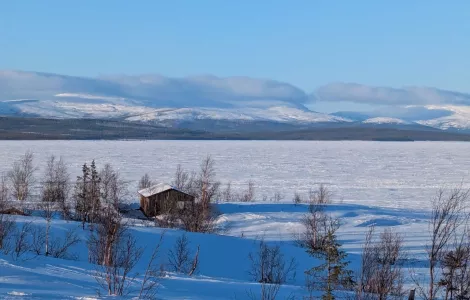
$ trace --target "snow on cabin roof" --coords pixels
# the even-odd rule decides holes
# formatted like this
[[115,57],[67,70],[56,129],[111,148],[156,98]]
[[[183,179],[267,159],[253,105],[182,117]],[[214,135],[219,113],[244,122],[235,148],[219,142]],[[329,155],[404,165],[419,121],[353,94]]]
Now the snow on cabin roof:
[[177,190],[179,190],[169,184],[162,183],[143,189],[138,191],[139,194],[145,197],[149,197],[153,195],[161,193],[172,189]]

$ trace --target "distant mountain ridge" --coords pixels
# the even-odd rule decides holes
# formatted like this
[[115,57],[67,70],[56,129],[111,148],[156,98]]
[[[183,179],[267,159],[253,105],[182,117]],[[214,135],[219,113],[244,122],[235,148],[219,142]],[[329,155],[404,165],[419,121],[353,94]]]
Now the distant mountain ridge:
[[[374,126],[386,126],[400,128],[405,125],[431,127],[444,130],[470,130],[470,105],[470,95],[429,88],[412,88],[402,89],[376,88],[353,84],[332,84],[318,88],[314,93],[309,94],[290,84],[272,80],[237,77],[196,76],[181,78],[171,78],[158,75],[124,76],[104,76],[96,78],[90,78],[35,72],[13,71],[0,71],[0,115],[66,119],[108,119],[142,123],[160,126],[180,128],[188,125],[188,129],[203,127],[207,124],[223,124],[228,128],[235,128],[239,125],[250,123],[266,128],[274,128],[337,127],[342,124],[348,124]],[[400,105],[395,109],[379,110],[368,112],[340,112],[329,114],[309,110],[306,106],[309,101],[338,101],[351,99],[358,102],[369,102],[376,98],[385,101],[403,104],[412,100],[423,104],[417,105]],[[447,102],[452,104],[425,104],[429,102]]]

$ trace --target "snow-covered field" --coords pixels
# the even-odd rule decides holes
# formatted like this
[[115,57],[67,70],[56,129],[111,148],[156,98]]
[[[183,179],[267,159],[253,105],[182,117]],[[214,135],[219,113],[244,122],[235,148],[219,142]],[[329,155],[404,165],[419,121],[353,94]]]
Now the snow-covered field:
[[170,182],[178,164],[189,170],[195,170],[206,155],[211,155],[216,161],[217,178],[224,184],[230,181],[233,189],[244,189],[247,182],[252,179],[255,183],[257,200],[271,199],[278,191],[287,202],[291,201],[296,191],[305,195],[315,184],[324,183],[333,191],[335,200],[339,202],[399,208],[422,208],[427,206],[428,200],[439,187],[463,183],[465,187],[470,187],[470,165],[469,144],[464,142],[372,142],[266,141],[0,141],[0,172],[8,171],[12,162],[28,149],[34,151],[39,169],[43,169],[47,156],[54,154],[58,156],[62,155],[70,167],[70,171],[75,177],[81,170],[81,165],[94,159],[99,166],[109,162],[122,173],[123,178],[129,182],[130,190],[135,192],[137,182],[142,175],[148,173],[157,182]]
[[[411,143],[377,142],[335,142],[171,141],[30,141],[12,142],[2,141],[0,149],[2,160],[0,171],[7,171],[12,161],[27,149],[34,151],[40,168],[49,154],[63,155],[74,174],[78,174],[81,163],[95,159],[101,165],[107,162],[112,163],[130,183],[132,190],[140,176],[147,172],[157,181],[169,182],[178,163],[190,170],[197,168],[201,159],[210,153],[216,161],[218,178],[223,182],[231,181],[234,188],[244,188],[243,184],[251,178],[256,184],[257,201],[265,195],[269,198],[276,192],[281,192],[285,203],[260,202],[247,204],[231,203],[217,204],[221,214],[218,218],[219,225],[227,229],[222,235],[202,234],[188,234],[192,249],[200,245],[200,268],[197,276],[189,277],[169,272],[162,280],[159,295],[161,299],[248,299],[247,291],[259,292],[259,285],[250,281],[248,254],[256,248],[255,239],[263,237],[272,244],[279,244],[287,257],[295,257],[297,261],[296,277],[282,288],[279,299],[292,294],[299,300],[305,293],[304,271],[315,265],[315,260],[293,243],[294,236],[302,230],[301,219],[306,212],[306,205],[291,205],[294,191],[305,193],[317,183],[326,183],[334,193],[334,204],[326,209],[342,221],[339,238],[351,261],[350,269],[357,270],[365,231],[369,225],[375,224],[379,232],[389,226],[404,236],[406,249],[410,258],[418,259],[422,258],[427,237],[427,219],[430,199],[438,187],[462,184],[467,188],[470,162],[467,143],[415,142]],[[10,256],[0,255],[0,299],[96,299],[98,286],[92,275],[94,267],[88,263],[85,243],[81,242],[74,250],[79,254],[79,261],[72,261],[40,257],[26,261],[15,261]],[[144,255],[136,270],[142,273],[162,230],[154,227],[134,226],[131,230],[145,250]],[[159,260],[165,264],[168,250],[182,231],[166,230],[164,243]],[[76,227],[85,241],[87,232],[82,232],[78,223],[53,220],[53,234],[60,234],[67,229]],[[419,275],[425,273],[417,264],[412,270]],[[33,218],[37,226],[44,226],[44,220]],[[143,277],[139,275],[134,283],[136,287]],[[32,218],[18,217],[20,222]],[[412,285],[408,277],[406,287]]]
[[[281,288],[278,300],[293,294],[299,299],[306,295],[304,271],[314,266],[317,262],[302,249],[294,244],[293,237],[303,229],[299,219],[306,213],[306,205],[280,204],[244,204],[226,203],[218,206],[222,214],[217,221],[229,230],[222,235],[202,234],[188,234],[192,251],[200,244],[200,269],[196,276],[190,277],[169,272],[160,282],[159,299],[248,299],[247,292],[251,291],[259,295],[259,285],[251,281],[248,272],[250,268],[248,253],[256,251],[256,239],[263,238],[273,244],[280,244],[283,252],[287,258],[293,257],[297,260],[296,277]],[[95,267],[87,262],[87,252],[84,242],[72,249],[79,254],[79,261],[73,261],[39,257],[28,261],[14,260],[10,256],[0,255],[0,299],[101,299],[97,295],[98,285],[93,276]],[[379,233],[386,225],[403,234],[406,242],[406,249],[411,257],[418,259],[422,257],[424,244],[426,240],[426,214],[420,211],[371,207],[356,205],[344,205],[338,204],[327,208],[334,215],[340,217],[343,224],[339,236],[351,262],[350,269],[357,271],[359,267],[359,259],[365,231],[368,225],[376,224]],[[152,227],[134,226],[132,231],[141,246],[145,247],[143,258],[136,268],[141,274],[145,272],[146,263],[163,230]],[[158,260],[163,263],[167,263],[167,253],[182,232],[175,230],[165,230],[164,241]],[[88,231],[82,231],[79,223],[56,220],[52,222],[53,234],[60,235],[66,229],[75,227],[85,241]],[[138,276],[135,280],[133,287],[135,295],[143,276]],[[43,219],[35,219],[35,225],[44,226]],[[417,268],[413,272],[422,273],[423,269]],[[19,217],[20,222],[30,218]]]

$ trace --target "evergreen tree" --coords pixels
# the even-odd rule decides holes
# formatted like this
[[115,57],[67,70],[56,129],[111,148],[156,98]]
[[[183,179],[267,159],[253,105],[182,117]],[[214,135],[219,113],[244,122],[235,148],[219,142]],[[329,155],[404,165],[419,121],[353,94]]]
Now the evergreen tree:
[[82,175],[77,177],[77,180],[75,186],[75,196],[74,194],[75,202],[75,208],[76,214],[78,219],[82,221],[82,226],[84,230],[85,224],[88,220],[90,208],[89,208],[87,199],[89,194],[90,170],[86,163],[82,167]]
[[306,275],[314,279],[310,283],[315,286],[308,289],[323,289],[324,293],[322,299],[327,300],[331,300],[335,299],[333,292],[337,287],[348,288],[352,288],[354,284],[352,271],[348,269],[349,261],[346,260],[347,256],[346,252],[341,249],[341,244],[337,241],[336,232],[339,226],[337,220],[330,219],[326,228],[322,246],[321,249],[314,248],[310,248],[306,251],[312,256],[325,261],[318,266],[314,267],[306,272]]
[[[83,229],[85,228],[85,223],[96,223],[100,214],[101,205],[100,204],[100,197],[101,193],[100,186],[100,177],[95,164],[94,159],[89,167],[85,162],[82,168],[82,175],[77,177],[77,181],[75,185],[75,208],[77,216],[77,219],[81,220]],[[89,228],[93,229],[93,225]]]
[[98,221],[98,217],[100,212],[101,205],[100,204],[100,177],[97,169],[96,168],[95,161],[93,160],[90,166],[90,174],[89,191],[89,195],[88,199],[90,211],[90,217],[89,222],[94,223]]

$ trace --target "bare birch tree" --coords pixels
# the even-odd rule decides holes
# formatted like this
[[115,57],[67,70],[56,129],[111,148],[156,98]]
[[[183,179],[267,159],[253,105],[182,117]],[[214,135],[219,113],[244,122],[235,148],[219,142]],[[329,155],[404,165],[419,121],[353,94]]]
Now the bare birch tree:
[[469,191],[459,187],[448,191],[440,189],[432,202],[432,209],[428,228],[430,236],[430,240],[426,247],[427,258],[429,263],[428,268],[429,275],[427,288],[416,278],[412,278],[417,286],[417,291],[421,297],[427,300],[433,300],[437,299],[441,288],[439,284],[440,278],[440,274],[439,270],[440,262],[448,247],[455,237],[456,233],[463,224],[466,219],[465,208],[466,203],[469,197]]
[[331,203],[332,193],[325,185],[321,184],[316,189],[310,190],[309,195],[309,199],[310,203],[324,205],[322,204],[327,204]]
[[284,254],[283,254],[279,245],[270,245],[262,239],[256,243],[258,244],[257,251],[249,253],[248,258],[250,262],[250,269],[248,273],[252,280],[260,283],[279,284],[284,284],[288,281],[294,279],[296,275],[296,269],[297,265],[294,258],[286,259]]
[[41,197],[43,203],[50,202],[54,203],[55,208],[61,211],[64,219],[68,219],[71,217],[70,208],[68,201],[70,190],[70,178],[65,161],[61,157],[58,159],[53,155],[47,160],[46,168],[42,182]]
[[128,225],[124,222],[120,213],[119,208],[125,194],[125,184],[120,178],[118,173],[112,169],[111,165],[106,165],[100,173],[99,180],[99,202],[98,206],[102,208],[96,218],[96,227],[90,235],[88,242],[89,257],[89,261],[97,265],[95,278],[102,288],[106,290],[109,295],[123,296],[128,293],[130,284],[137,274],[132,272],[136,263],[138,262],[143,252],[143,248],[137,245],[136,239],[129,231]]
[[156,299],[157,294],[159,286],[159,279],[163,276],[165,272],[163,264],[158,264],[157,260],[164,237],[164,233],[162,233],[158,242],[154,249],[147,265],[146,269],[139,292],[138,299],[152,300]]
[[198,195],[197,195],[202,206],[204,215],[208,217],[211,212],[210,205],[218,193],[220,182],[216,181],[215,162],[211,156],[207,156],[202,162],[201,165],[200,172],[197,179]]
[[239,200],[242,202],[250,202],[254,201],[255,195],[255,186],[253,181],[251,179],[247,184],[247,189],[241,195]]
[[141,178],[139,182],[139,190],[145,189],[150,187],[154,184],[153,183],[148,174],[146,172]]
[[33,154],[31,151],[27,151],[21,158],[14,162],[12,168],[8,173],[8,177],[11,187],[12,196],[16,199],[22,201],[29,199],[31,195],[32,189],[36,181],[35,180],[34,174],[37,169],[34,165]]
[[378,241],[374,243],[373,239],[375,228],[371,226],[367,233],[362,255],[360,276],[357,284],[358,294],[358,299],[376,299],[380,300],[393,299],[402,299],[404,295],[403,285],[404,279],[403,266],[403,262],[405,258],[405,254],[403,250],[403,238],[398,234],[393,232],[389,229],[385,229],[380,235]]
[[3,250],[3,252],[8,252],[9,243],[9,239],[13,233],[15,229],[15,223],[11,216],[5,213],[10,207],[10,197],[6,177],[2,175],[0,178],[0,250]]
[[172,182],[172,185],[176,188],[182,191],[188,190],[187,189],[188,181],[190,176],[189,175],[182,167],[180,164],[177,167],[174,178]]
[[189,241],[186,234],[182,234],[184,235],[179,236],[176,241],[172,249],[169,250],[168,255],[168,266],[173,272],[187,274],[190,269],[190,264],[191,260],[190,255]]

